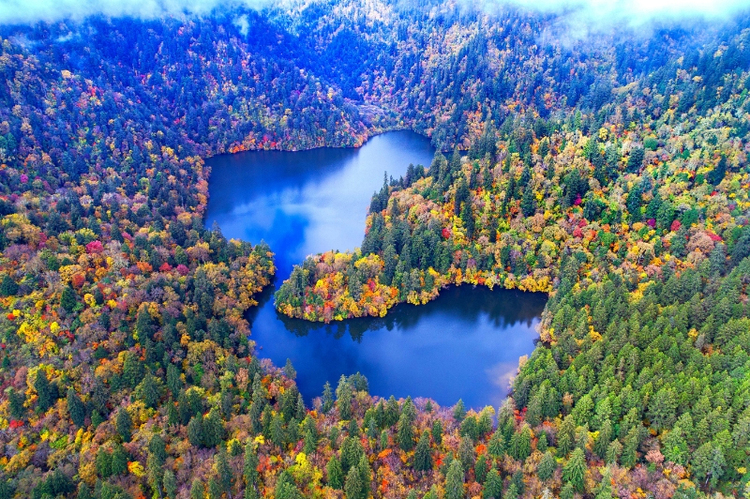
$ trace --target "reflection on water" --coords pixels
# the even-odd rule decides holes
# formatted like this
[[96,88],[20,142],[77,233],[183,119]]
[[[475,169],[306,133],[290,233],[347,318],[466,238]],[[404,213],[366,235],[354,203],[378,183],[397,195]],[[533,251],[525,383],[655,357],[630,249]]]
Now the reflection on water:
[[289,357],[297,370],[299,389],[307,400],[319,395],[326,380],[335,385],[340,375],[361,372],[368,377],[372,394],[433,398],[441,404],[453,404],[461,397],[471,408],[500,403],[507,393],[510,379],[515,373],[519,357],[532,351],[536,335],[535,327],[546,300],[545,295],[464,286],[445,290],[438,299],[423,306],[401,305],[392,309],[385,318],[364,318],[326,325],[286,318],[274,310],[272,296],[275,287],[289,275],[293,264],[301,261],[306,255],[331,249],[352,249],[361,243],[370,194],[382,185],[384,169],[395,176],[404,174],[409,163],[429,165],[433,152],[426,139],[410,132],[394,132],[372,138],[360,149],[322,149],[294,153],[278,152],[254,152],[213,158],[207,226],[217,222],[226,236],[269,243],[276,254],[279,280],[258,297],[259,305],[247,313],[259,354],[282,366]]

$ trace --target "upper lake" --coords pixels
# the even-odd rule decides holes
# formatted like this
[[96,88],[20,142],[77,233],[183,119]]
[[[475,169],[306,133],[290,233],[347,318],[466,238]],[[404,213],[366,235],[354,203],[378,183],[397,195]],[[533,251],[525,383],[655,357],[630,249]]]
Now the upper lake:
[[[317,324],[288,318],[275,311],[270,287],[257,298],[260,304],[249,312],[253,340],[258,344],[258,356],[271,359],[278,366],[291,359],[296,370],[298,387],[307,401],[321,394],[326,380],[335,388],[340,375],[360,372],[368,378],[371,393],[378,396],[429,397],[444,405],[452,405],[461,397],[468,407],[497,406],[508,393],[510,378],[515,374],[519,357],[533,351],[537,323],[546,302],[546,295],[465,286],[444,290],[438,299],[424,306],[400,305],[392,309],[384,319],[354,319],[331,325]],[[274,252],[277,269],[276,288],[290,275],[292,267],[310,254],[329,250],[350,251],[361,244],[371,195],[382,186],[384,172],[393,177],[404,175],[409,164],[429,166],[434,153],[429,140],[410,131],[396,131],[373,137],[359,149],[324,148],[298,152],[256,151],[214,157],[207,162],[212,167],[206,225],[217,223],[225,236],[257,243],[265,240]]]

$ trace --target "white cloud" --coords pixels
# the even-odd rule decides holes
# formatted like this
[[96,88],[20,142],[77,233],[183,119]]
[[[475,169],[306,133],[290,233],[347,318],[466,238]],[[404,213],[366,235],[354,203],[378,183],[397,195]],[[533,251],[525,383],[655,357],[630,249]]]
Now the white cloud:
[[621,23],[636,25],[652,21],[670,21],[700,17],[710,19],[726,19],[740,11],[750,9],[750,2],[746,0],[479,0],[481,4],[488,8],[514,5],[525,9],[551,13],[562,13],[567,17],[573,18],[577,21],[602,22],[606,24]]
[[[531,10],[553,13],[562,13],[568,18],[594,24],[601,23],[610,24],[614,22],[635,25],[653,20],[685,18],[699,16],[709,18],[726,18],[741,10],[750,8],[750,0],[456,0],[461,3],[493,9],[511,5]],[[64,19],[80,20],[86,16],[99,14],[112,17],[131,16],[142,18],[153,18],[168,15],[180,15],[184,14],[203,15],[215,9],[225,10],[238,5],[257,8],[284,3],[293,3],[294,0],[0,0],[0,24],[18,23],[23,24],[33,23],[40,20],[53,21]]]
[[204,15],[215,9],[227,9],[239,5],[255,8],[260,8],[270,4],[270,0],[233,0],[229,1],[215,0],[0,0],[0,24],[22,24],[33,23],[37,21],[55,21],[65,19],[80,20],[91,15],[103,15],[113,17],[129,16],[141,18],[154,18],[169,15],[179,15],[183,14]]

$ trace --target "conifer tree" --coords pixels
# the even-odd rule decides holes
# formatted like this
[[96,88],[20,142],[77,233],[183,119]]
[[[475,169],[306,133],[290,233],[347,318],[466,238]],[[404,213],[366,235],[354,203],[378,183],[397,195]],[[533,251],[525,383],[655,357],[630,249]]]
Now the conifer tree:
[[448,472],[446,476],[445,499],[465,499],[464,482],[464,472],[460,460],[454,459],[450,464]]
[[577,447],[572,453],[570,458],[563,468],[562,477],[564,482],[572,485],[577,492],[581,493],[585,492],[585,482],[586,464],[584,451]]
[[430,439],[428,434],[425,430],[422,434],[416,447],[414,459],[414,468],[418,471],[427,471],[432,469],[432,459],[430,447]]
[[83,427],[85,420],[86,413],[85,412],[85,406],[73,388],[69,388],[67,394],[67,406],[71,419],[76,426]]

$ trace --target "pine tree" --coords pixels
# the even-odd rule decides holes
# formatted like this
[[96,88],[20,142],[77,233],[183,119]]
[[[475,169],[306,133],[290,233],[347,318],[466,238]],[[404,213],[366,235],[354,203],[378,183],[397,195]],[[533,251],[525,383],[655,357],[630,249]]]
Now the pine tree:
[[187,426],[187,432],[189,441],[193,446],[198,447],[202,446],[203,440],[203,419],[201,415],[196,415],[191,418]]
[[487,474],[487,465],[486,454],[482,453],[476,461],[474,468],[475,476],[477,482],[481,484],[485,481]]
[[483,499],[501,499],[503,485],[501,477],[494,464],[487,475],[482,492]]
[[243,477],[246,487],[257,487],[258,473],[257,468],[259,464],[257,453],[251,440],[249,438],[245,446],[243,470]]
[[521,210],[524,216],[527,217],[534,215],[536,208],[536,201],[534,191],[532,187],[531,182],[525,187],[521,203]]
[[352,388],[350,384],[346,379],[346,377],[342,375],[337,388],[336,393],[339,415],[342,420],[349,420],[352,416]]
[[156,461],[159,465],[163,465],[167,457],[166,444],[163,439],[159,434],[154,434],[151,438],[149,442],[148,447],[149,454],[155,456]]
[[441,420],[437,419],[433,422],[431,432],[433,440],[437,446],[442,445],[443,429]]
[[97,473],[101,478],[106,478],[112,475],[112,458],[111,453],[107,452],[103,447],[100,447],[96,455],[95,461],[95,465]]
[[16,295],[18,291],[18,284],[7,274],[5,274],[0,285],[0,296],[8,297]]
[[371,469],[369,463],[365,454],[363,453],[358,463],[357,470],[360,476],[361,488],[361,498],[366,499],[370,495],[371,483]]
[[397,438],[401,449],[407,452],[414,448],[414,430],[412,424],[412,419],[408,413],[403,412],[399,418]]
[[475,451],[473,442],[470,437],[463,437],[459,445],[459,452],[458,450],[459,459],[464,469],[470,469],[474,467],[475,461]]
[[288,378],[292,380],[296,378],[297,373],[292,364],[291,359],[287,358],[285,366],[283,369],[284,373]]
[[159,389],[155,378],[154,378],[149,371],[137,386],[135,392],[137,398],[143,402],[146,407],[153,408],[158,404],[160,397]]
[[563,468],[562,477],[564,482],[571,484],[578,493],[585,493],[585,482],[586,464],[584,451],[577,447],[572,453],[570,458]]
[[283,447],[285,440],[283,421],[282,416],[278,415],[274,415],[271,423],[270,434],[272,443],[279,447]]
[[168,499],[175,499],[177,490],[177,486],[176,479],[174,473],[168,468],[164,470],[163,483],[163,487],[166,495]]
[[68,312],[72,312],[77,304],[76,292],[69,285],[64,287],[61,297],[60,304],[63,309]]
[[345,482],[344,489],[347,499],[361,499],[362,485],[361,481],[361,477],[357,467],[351,467],[347,475]]
[[223,492],[220,484],[216,477],[212,476],[209,480],[208,487],[208,495],[209,499],[222,499]]
[[340,490],[343,485],[343,472],[342,467],[340,462],[334,454],[330,459],[326,467],[327,475],[327,481],[329,486],[335,489]]
[[276,483],[275,492],[275,499],[302,499],[302,495],[296,485],[288,470],[284,470],[279,476]]
[[446,478],[445,495],[445,499],[465,499],[464,482],[464,472],[459,460],[454,459],[450,464]]
[[34,383],[34,387],[37,393],[37,405],[39,410],[43,413],[47,411],[52,404],[52,389],[48,379],[46,373],[43,369],[39,369],[36,374]]
[[490,438],[488,445],[488,451],[491,456],[497,459],[501,458],[505,451],[505,445],[504,438],[501,432],[499,430],[494,432]]
[[418,471],[428,471],[432,469],[432,459],[430,447],[430,441],[428,433],[425,431],[420,438],[415,451],[414,462],[414,468]]
[[464,403],[460,398],[453,410],[453,416],[455,420],[459,423],[461,423],[465,417],[467,412]]
[[193,480],[190,491],[190,499],[204,499],[205,495],[205,489],[203,483],[197,478]]
[[547,450],[542,458],[538,466],[537,470],[537,474],[540,480],[545,481],[552,477],[557,467],[557,463],[553,455]]
[[219,451],[214,458],[214,464],[217,481],[220,486],[222,492],[226,493],[230,493],[233,487],[233,474],[229,464],[226,449],[221,445]]
[[325,382],[322,400],[322,411],[326,414],[330,412],[333,407],[334,403],[332,391],[330,383],[327,381]]
[[204,447],[209,448],[215,447],[223,441],[224,435],[224,425],[217,409],[216,408],[212,408],[207,416],[203,418],[202,427],[202,443]]
[[126,409],[121,407],[118,412],[116,418],[115,423],[116,429],[120,436],[124,442],[129,442],[131,438],[132,432],[132,420],[129,414]]
[[312,430],[306,428],[304,439],[304,450],[305,454],[309,455],[315,452],[317,448],[317,439]]
[[69,388],[67,394],[67,406],[71,419],[76,426],[83,427],[85,420],[85,406],[73,388]]
[[180,377],[178,368],[173,364],[168,364],[166,372],[167,386],[171,393],[173,397],[177,397],[184,386]]
[[113,450],[111,457],[111,475],[123,475],[127,473],[128,469],[127,467],[128,457],[122,445],[117,444]]
[[423,496],[423,499],[439,499],[439,497],[438,490],[436,485],[433,485],[429,491]]

